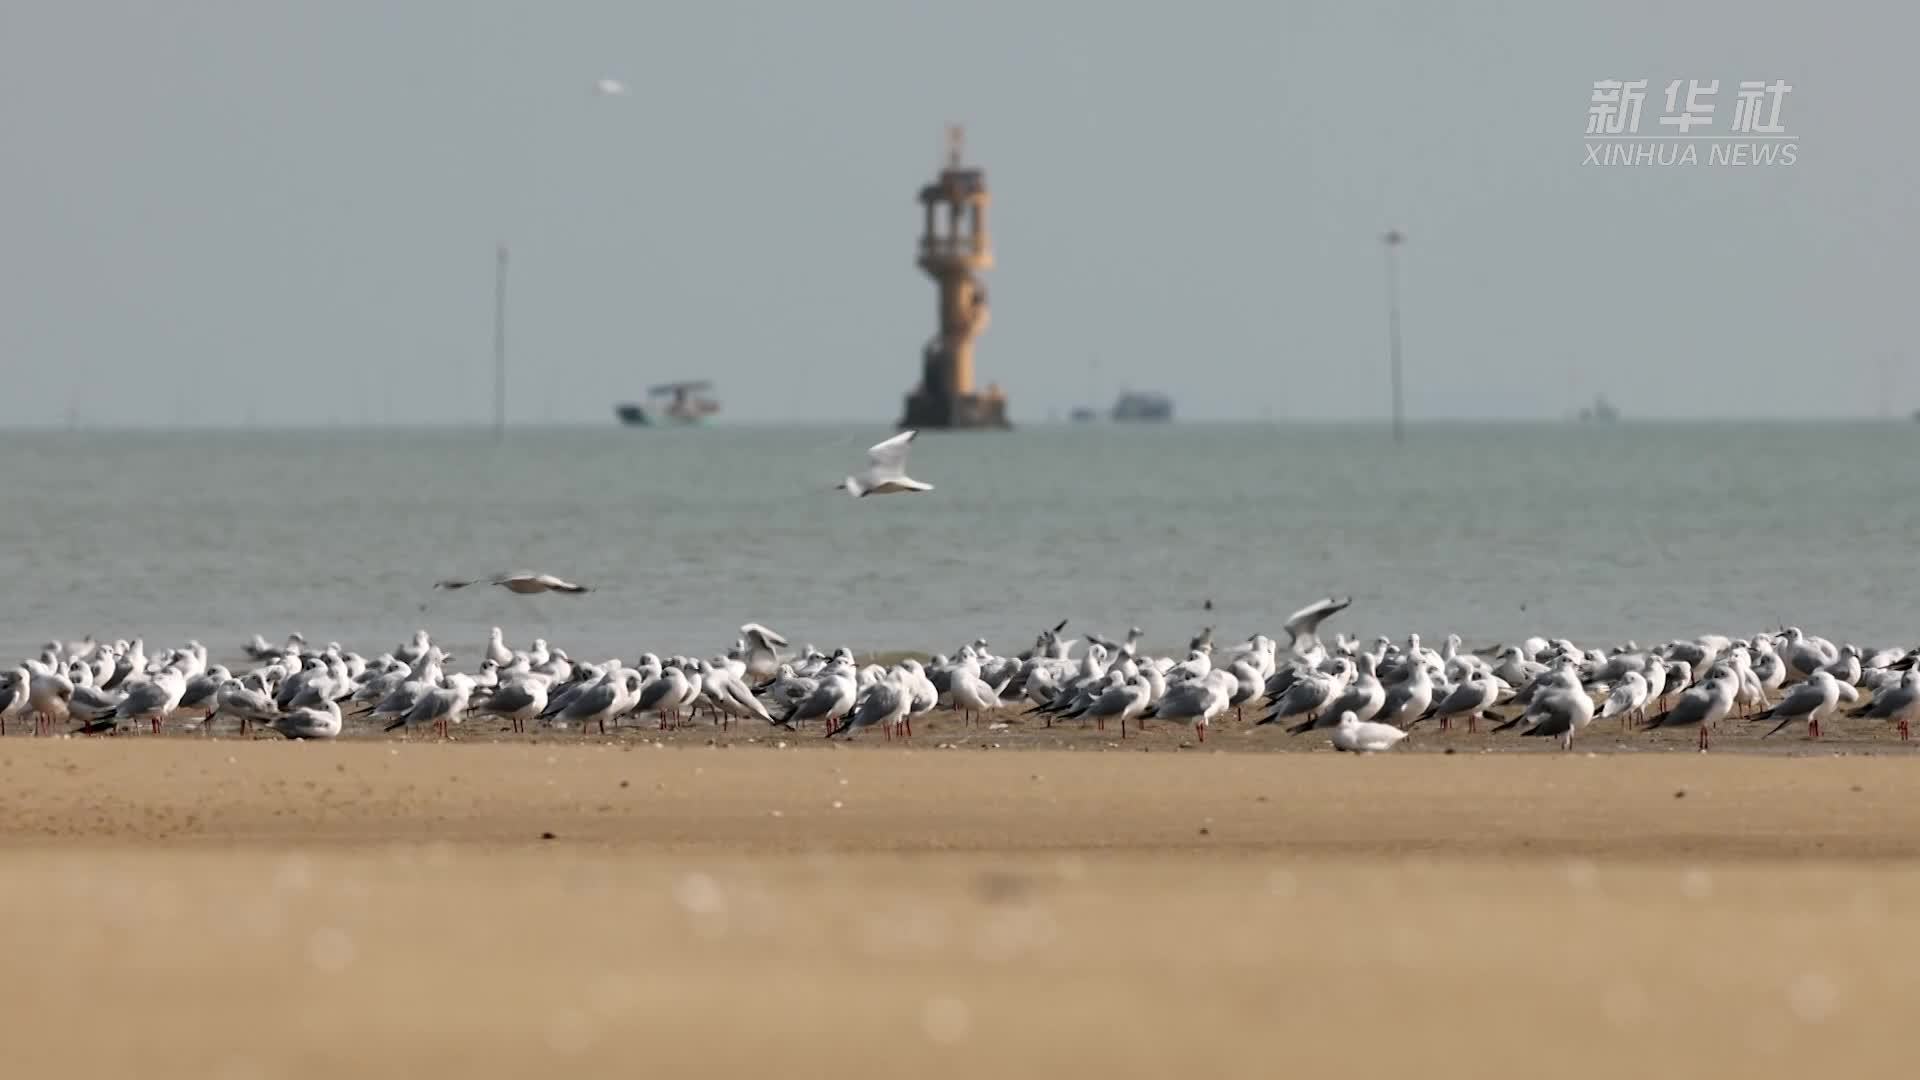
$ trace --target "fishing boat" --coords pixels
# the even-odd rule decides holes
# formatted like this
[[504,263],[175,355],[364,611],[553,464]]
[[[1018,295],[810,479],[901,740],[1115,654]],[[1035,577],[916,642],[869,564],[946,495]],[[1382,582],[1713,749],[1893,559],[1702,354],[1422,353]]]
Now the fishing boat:
[[1163,394],[1152,392],[1123,391],[1112,410],[1111,417],[1115,422],[1164,422],[1172,419],[1174,406],[1170,398]]
[[1579,411],[1578,417],[1581,422],[1608,424],[1618,422],[1620,412],[1601,394],[1596,397],[1592,405]]
[[629,402],[615,405],[616,416],[622,424],[630,426],[648,426],[662,423],[695,424],[718,412],[720,407],[717,401],[705,395],[713,386],[709,380],[667,382],[648,389],[651,405]]

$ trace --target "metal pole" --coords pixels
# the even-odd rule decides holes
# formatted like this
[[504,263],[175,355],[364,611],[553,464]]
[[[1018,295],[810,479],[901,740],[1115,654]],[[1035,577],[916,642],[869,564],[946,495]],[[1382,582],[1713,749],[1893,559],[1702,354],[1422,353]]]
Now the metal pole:
[[1406,241],[1404,234],[1398,230],[1391,230],[1383,237],[1386,253],[1386,290],[1388,313],[1391,394],[1392,436],[1396,444],[1404,443],[1403,387],[1397,258],[1397,248]]
[[506,296],[506,280],[509,256],[507,247],[502,243],[497,249],[494,342],[495,378],[494,383],[494,422],[496,439],[503,440],[506,426],[506,329],[505,318]]

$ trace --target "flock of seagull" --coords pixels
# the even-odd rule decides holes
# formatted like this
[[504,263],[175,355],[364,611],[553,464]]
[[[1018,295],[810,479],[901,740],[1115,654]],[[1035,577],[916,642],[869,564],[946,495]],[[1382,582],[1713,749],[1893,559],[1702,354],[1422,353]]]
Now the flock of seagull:
[[516,651],[495,627],[472,673],[453,669],[454,658],[421,629],[402,646],[369,659],[332,642],[316,649],[297,633],[277,647],[255,635],[237,671],[210,660],[199,642],[149,655],[142,640],[55,642],[0,676],[0,733],[30,717],[36,734],[107,734],[177,721],[211,733],[224,722],[297,739],[335,739],[353,723],[369,731],[430,730],[444,738],[461,722],[489,717],[520,733],[536,725],[602,735],[624,721],[655,721],[662,730],[694,723],[702,710],[719,726],[748,720],[791,732],[809,723],[836,739],[877,728],[885,737],[910,738],[914,720],[943,706],[971,722],[1116,725],[1122,739],[1156,721],[1190,726],[1199,741],[1229,711],[1255,729],[1276,724],[1293,735],[1324,729],[1337,750],[1389,751],[1421,723],[1558,738],[1565,749],[1596,719],[1615,719],[1622,729],[1695,728],[1702,751],[1716,728],[1732,717],[1776,721],[1766,734],[1803,722],[1811,739],[1848,704],[1847,716],[1893,723],[1903,741],[1920,706],[1920,651],[1839,645],[1792,627],[1739,640],[1713,635],[1656,646],[1585,650],[1564,639],[1534,639],[1479,652],[1464,651],[1458,634],[1432,650],[1418,638],[1321,641],[1319,625],[1352,602],[1330,596],[1289,615],[1279,639],[1257,634],[1232,646],[1216,646],[1209,627],[1191,640],[1184,658],[1147,655],[1137,626],[1117,641],[1089,633],[1079,655],[1063,619],[1017,656],[998,655],[980,638],[953,654],[860,665],[848,648],[788,650],[788,639],[761,624],[746,623],[731,648],[710,658],[642,654],[635,663],[577,661],[543,639]]

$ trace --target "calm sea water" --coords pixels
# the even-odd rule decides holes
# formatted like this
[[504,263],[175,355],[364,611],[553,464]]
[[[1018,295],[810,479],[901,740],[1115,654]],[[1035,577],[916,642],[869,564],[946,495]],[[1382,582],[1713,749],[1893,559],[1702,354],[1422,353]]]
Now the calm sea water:
[[[824,647],[953,649],[979,634],[1011,651],[1063,616],[1079,629],[1146,628],[1149,644],[1176,646],[1204,623],[1228,638],[1275,628],[1288,611],[1327,592],[1352,593],[1357,602],[1332,625],[1356,633],[1459,632],[1475,643],[1545,632],[1592,641],[1749,631],[1786,621],[1862,644],[1914,641],[1920,425],[1774,426],[1417,426],[1397,449],[1381,427],[1218,426],[1038,427],[1005,434],[923,434],[913,450],[912,473],[938,487],[930,496],[852,499],[828,491],[884,429],[524,430],[496,445],[488,432],[74,433],[0,435],[6,466],[0,485],[0,655],[23,655],[54,636],[145,637],[150,645],[197,638],[224,655],[255,631],[277,640],[291,629],[370,652],[392,647],[421,625],[472,653],[496,623],[516,642],[542,635],[582,656],[717,651],[750,619]],[[496,589],[435,592],[435,580],[519,568],[547,570],[597,587],[590,595],[516,597]]]

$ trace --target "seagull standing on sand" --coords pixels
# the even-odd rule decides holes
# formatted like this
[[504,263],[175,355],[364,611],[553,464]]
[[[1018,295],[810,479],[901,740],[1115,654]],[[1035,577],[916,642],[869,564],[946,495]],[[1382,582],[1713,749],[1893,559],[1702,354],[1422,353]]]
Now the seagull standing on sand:
[[1634,720],[1642,714],[1651,697],[1649,684],[1645,676],[1638,670],[1629,670],[1616,681],[1608,692],[1598,718],[1619,716],[1623,730],[1630,730]]
[[996,685],[989,683],[978,674],[975,666],[968,664],[953,670],[949,688],[953,707],[962,712],[967,722],[971,723],[976,715],[994,712],[1006,707],[1000,696],[1007,686],[1007,679]]
[[1905,669],[1898,684],[1878,691],[1869,705],[1852,711],[1848,715],[1856,718],[1895,719],[1900,740],[1907,741],[1910,737],[1910,721],[1920,713],[1920,665]]
[[848,476],[838,487],[852,496],[863,497],[873,494],[916,493],[934,490],[932,485],[909,478],[905,471],[909,445],[916,435],[916,431],[908,430],[871,447],[868,452],[869,466],[860,476]]
[[1779,723],[1761,737],[1768,737],[1797,720],[1806,720],[1808,739],[1820,738],[1820,722],[1824,717],[1833,713],[1842,699],[1855,700],[1858,694],[1852,686],[1842,682],[1827,668],[1817,670],[1806,680],[1797,684],[1773,707],[1757,715],[1754,720],[1779,718]]
[[1226,711],[1236,680],[1229,672],[1214,669],[1204,675],[1170,686],[1162,699],[1144,714],[1156,719],[1189,720],[1193,723],[1197,741],[1204,743],[1209,722]]
[[1419,718],[1438,717],[1442,731],[1450,730],[1453,718],[1465,715],[1469,733],[1477,731],[1477,722],[1484,713],[1491,721],[1492,715],[1486,712],[1497,703],[1500,689],[1504,684],[1489,671],[1475,671]]
[[[901,688],[890,670],[871,684],[860,695],[856,705],[843,723],[836,724],[832,717],[828,718],[826,738],[849,737],[859,729],[879,725],[890,738],[895,723],[904,717],[909,704],[908,697]],[[831,681],[822,684],[820,698],[836,683]]]
[[1361,753],[1383,752],[1391,749],[1397,744],[1408,737],[1408,733],[1390,724],[1359,721],[1352,711],[1343,711],[1330,737],[1333,745],[1337,751]]
[[524,733],[527,720],[540,716],[548,704],[549,681],[546,676],[534,673],[527,673],[500,684],[478,710],[483,714],[504,717],[510,721],[513,733]]
[[[1364,722],[1371,720],[1380,710],[1385,701],[1385,691],[1375,674],[1375,659],[1372,654],[1362,652],[1358,659],[1359,670],[1343,694],[1328,705],[1318,721],[1310,718],[1288,729],[1291,734],[1298,734],[1318,726],[1333,726],[1342,712],[1353,712],[1357,720]],[[1329,717],[1334,718],[1332,723],[1327,722]]]
[[63,724],[69,719],[71,702],[76,688],[68,677],[54,670],[36,669],[28,685],[29,704],[36,720],[36,735],[52,735],[57,724]]
[[1698,746],[1702,751],[1709,748],[1711,728],[1730,714],[1739,680],[1731,667],[1716,664],[1708,673],[1705,679],[1687,688],[1673,708],[1652,718],[1648,723],[1648,728],[1697,726],[1699,730]]
[[28,710],[30,675],[25,668],[18,668],[0,683],[0,736],[5,736],[7,719],[24,715]]
[[215,704],[203,725],[203,731],[211,730],[217,718],[223,715],[237,717],[240,721],[242,735],[247,734],[251,722],[270,723],[278,714],[273,697],[267,693],[265,683],[259,673],[250,673],[242,679],[229,681],[220,688],[215,697]]
[[273,718],[267,725],[288,739],[301,740],[320,740],[337,738],[341,732],[343,723],[338,704],[328,699],[318,707],[297,709],[287,714]]
[[1570,750],[1574,734],[1588,725],[1594,717],[1594,706],[1592,698],[1576,681],[1573,685],[1548,687],[1538,692],[1520,721],[1532,721],[1533,726],[1521,734],[1524,736],[1560,736],[1563,750]]
[[165,721],[179,705],[186,687],[186,677],[178,670],[169,668],[149,678],[128,681],[126,694],[114,711],[113,718],[116,723],[121,720],[150,720],[153,734],[160,734]]
[[1254,726],[1288,722],[1299,716],[1306,716],[1309,722],[1315,721],[1328,703],[1344,693],[1352,676],[1352,663],[1344,658],[1339,658],[1331,662],[1331,671],[1312,669],[1298,674],[1275,701],[1272,712]]
[[1094,718],[1098,727],[1104,731],[1106,719],[1118,716],[1122,739],[1126,737],[1128,720],[1137,717],[1147,709],[1151,695],[1151,684],[1143,674],[1136,674],[1120,685],[1107,690],[1090,706],[1085,714]]
[[444,739],[448,737],[450,724],[460,722],[467,710],[474,685],[473,678],[463,673],[457,673],[446,677],[444,685],[427,689],[422,693],[406,715],[388,724],[386,730],[390,731],[404,726],[410,728],[419,724],[431,722],[437,736]]

